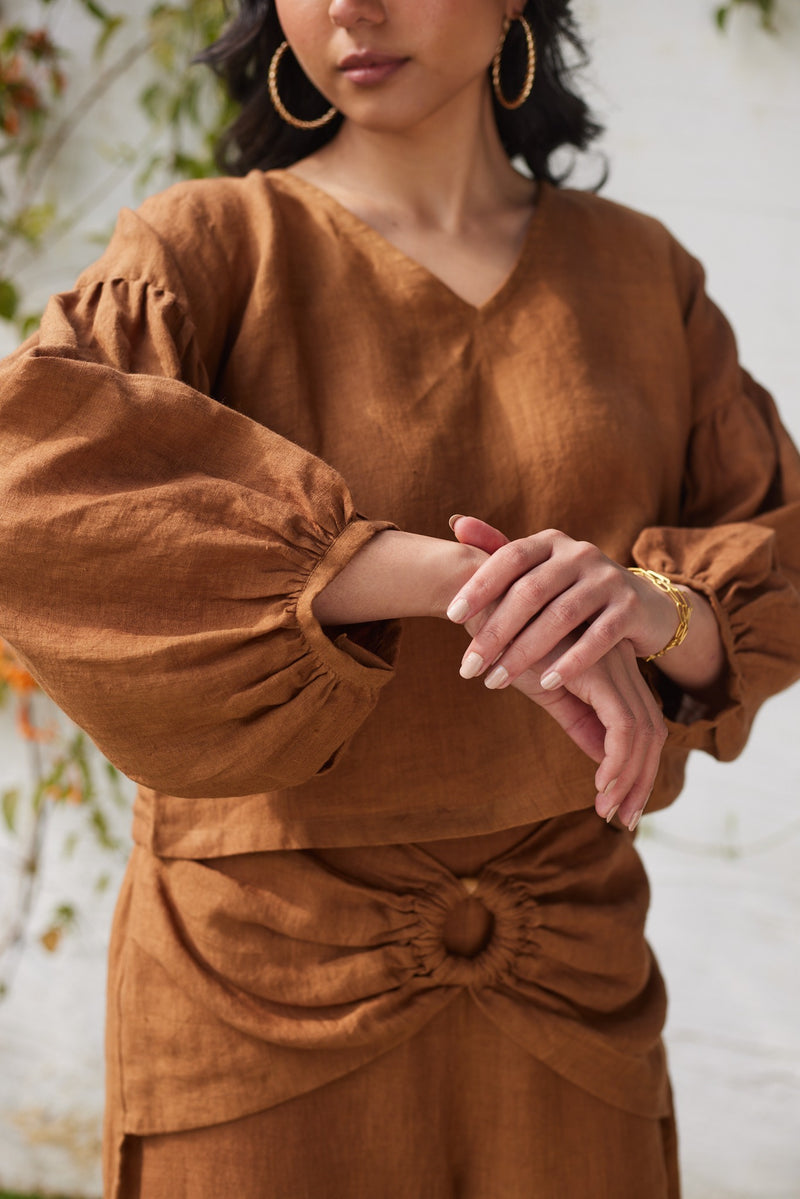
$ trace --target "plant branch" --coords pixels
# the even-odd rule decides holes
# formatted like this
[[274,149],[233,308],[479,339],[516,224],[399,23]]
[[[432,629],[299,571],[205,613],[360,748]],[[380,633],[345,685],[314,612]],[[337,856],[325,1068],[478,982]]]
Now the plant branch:
[[800,816],[773,833],[741,844],[721,844],[702,842],[672,834],[647,822],[644,827],[646,831],[646,839],[675,850],[696,856],[732,860],[736,860],[766,853],[784,846],[787,842],[800,834]]
[[148,35],[135,42],[104,69],[72,108],[43,140],[37,149],[34,163],[26,174],[17,207],[18,212],[24,211],[38,192],[45,178],[67,142],[91,109],[104,97],[120,76],[126,72],[151,49],[152,38]]
[[[40,867],[45,833],[51,806],[45,801],[35,809],[27,843],[19,861],[17,894],[8,926],[0,940],[0,960],[8,958],[4,973],[0,980],[0,1000],[7,994],[13,974],[19,962],[21,953],[25,946],[31,916],[40,878]],[[36,742],[29,742],[32,778],[38,783],[44,774],[40,747]]]

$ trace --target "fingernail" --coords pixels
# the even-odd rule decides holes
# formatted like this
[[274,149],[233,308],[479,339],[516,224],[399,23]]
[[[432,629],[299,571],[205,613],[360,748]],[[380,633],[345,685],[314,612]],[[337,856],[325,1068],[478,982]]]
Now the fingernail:
[[607,784],[607,785],[603,792],[603,796],[608,796],[614,788],[619,780],[618,777]]
[[455,514],[450,517],[449,522],[449,528],[454,531],[455,524],[458,520],[462,518],[462,514]]
[[550,690],[554,690],[562,685],[562,677],[557,671],[551,671],[540,677],[540,685],[543,689]]
[[464,598],[458,597],[452,602],[447,610],[447,618],[453,622],[460,623],[464,621],[469,613],[469,606],[467,602]]
[[502,666],[497,666],[490,673],[485,680],[485,684],[488,689],[499,689],[505,685],[509,677],[508,671]]
[[616,805],[610,810],[605,818],[606,823],[610,824],[613,819],[617,813],[620,805]]
[[484,660],[478,653],[472,652],[464,657],[459,672],[462,678],[467,679],[471,679],[477,676],[483,668],[484,664]]
[[638,825],[640,821],[642,815],[642,811],[640,809],[634,816],[631,820],[628,826],[630,832],[634,832]]

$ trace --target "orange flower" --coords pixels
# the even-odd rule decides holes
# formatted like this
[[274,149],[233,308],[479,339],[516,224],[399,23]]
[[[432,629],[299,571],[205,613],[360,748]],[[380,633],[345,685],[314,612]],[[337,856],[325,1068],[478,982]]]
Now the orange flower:
[[11,109],[3,114],[2,125],[3,131],[7,134],[12,137],[16,136],[19,132],[20,126],[20,120],[19,115],[16,109]]
[[57,925],[53,925],[44,933],[40,937],[40,942],[44,949],[51,953],[56,951],[62,939],[64,931],[63,927]]
[[21,665],[11,649],[7,644],[0,640],[0,683],[5,683],[13,690],[23,695],[36,690],[38,686],[35,680]]
[[14,99],[18,108],[36,111],[41,110],[41,105],[38,93],[34,87],[28,83],[20,83],[14,90]]
[[47,743],[53,741],[56,734],[54,728],[43,728],[33,725],[30,700],[26,698],[21,698],[18,705],[16,722],[17,730],[25,740],[38,743]]
[[81,789],[74,783],[54,783],[44,789],[43,794],[44,798],[48,799],[55,803],[67,803],[76,806],[81,805],[84,801],[84,795]]

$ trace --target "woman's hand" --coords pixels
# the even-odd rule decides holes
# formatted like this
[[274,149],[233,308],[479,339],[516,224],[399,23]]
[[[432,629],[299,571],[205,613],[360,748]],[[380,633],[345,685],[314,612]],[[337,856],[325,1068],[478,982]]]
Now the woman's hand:
[[564,652],[556,656],[540,681],[545,690],[555,689],[584,673],[621,642],[629,642],[638,658],[659,651],[672,638],[677,622],[675,605],[668,595],[613,561],[590,543],[577,541],[553,529],[511,543],[483,521],[464,516],[454,523],[457,540],[485,549],[492,544],[491,556],[456,594],[448,610],[448,618],[462,624],[491,604],[495,605],[490,618],[485,621],[463,655],[461,675],[470,679],[486,673],[486,686],[495,690],[509,685],[534,663],[539,663],[568,637],[572,638]]
[[599,764],[594,780],[597,791],[595,806],[598,814],[609,821],[617,814],[622,822],[633,831],[638,823],[652,791],[667,733],[660,710],[640,673],[632,648],[624,642],[610,651],[601,661],[573,679],[568,686],[546,691],[537,680],[537,670],[532,669],[519,676],[513,685],[549,712],[578,746]]
[[[630,828],[635,828],[652,790],[666,733],[662,716],[638,669],[635,647],[625,636],[593,660],[587,655],[588,666],[575,665],[581,634],[573,631],[546,648],[540,659],[532,659],[534,640],[529,638],[521,670],[516,662],[500,686],[514,686],[547,710],[583,751],[600,764],[595,776],[597,813],[610,820],[616,812]],[[469,654],[483,652],[486,667],[496,660],[489,656],[501,642],[493,640],[492,629],[513,628],[518,615],[519,595],[505,625],[502,609],[509,596],[488,598],[485,606],[463,620],[473,638],[464,660],[469,663]],[[453,526],[458,538],[497,556],[510,544],[502,534],[474,518],[460,518]],[[501,570],[480,584],[479,596],[490,594],[509,566],[502,562]],[[555,666],[561,671],[564,662],[574,664],[563,684],[551,681]],[[459,593],[468,596],[471,583],[493,562],[491,558]],[[510,650],[500,650],[502,661]],[[672,630],[664,633],[667,641]]]
[[[673,599],[648,580],[623,568],[589,543],[575,541],[559,531],[547,531],[512,543],[486,523],[471,517],[454,517],[457,539],[491,555],[454,597],[447,611],[450,619],[461,624],[494,603],[491,619],[485,621],[464,654],[461,671],[467,679],[486,673],[486,686],[496,689],[511,684],[530,664],[540,661],[570,634],[573,639],[562,654],[556,654],[540,683],[547,690],[567,685],[615,646],[628,640],[638,658],[656,654],[670,642],[679,622]],[[719,624],[711,603],[701,592],[680,587],[689,599],[691,611],[688,633],[683,642],[658,659],[657,668],[701,703],[713,702],[725,671],[726,658]]]
[[[547,711],[584,753],[599,765],[595,778],[596,794],[595,805],[599,815],[610,821],[615,815],[632,830],[636,827],[652,791],[667,730],[660,712],[640,673],[631,647],[623,644],[610,651],[606,658],[573,680],[569,687],[546,690],[541,686],[540,677],[550,666],[548,659],[524,672],[511,685]],[[566,649],[566,643],[555,650],[551,660]]]

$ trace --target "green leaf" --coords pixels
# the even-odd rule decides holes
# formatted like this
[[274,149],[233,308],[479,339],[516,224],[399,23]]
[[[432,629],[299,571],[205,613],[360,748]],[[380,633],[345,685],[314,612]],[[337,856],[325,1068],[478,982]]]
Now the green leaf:
[[116,807],[124,809],[128,808],[128,799],[122,787],[122,776],[116,767],[110,762],[105,759],[104,766],[109,784],[110,792],[110,798]]
[[19,302],[19,294],[14,284],[9,280],[4,278],[0,278],[0,318],[9,321],[13,320],[16,314]]
[[213,164],[206,160],[182,153],[177,151],[173,156],[170,163],[172,171],[183,178],[193,179],[207,178],[213,169]]
[[20,795],[18,789],[10,789],[3,792],[1,803],[3,820],[9,832],[14,833],[16,830],[16,817]]
[[71,927],[75,925],[77,921],[77,913],[74,905],[67,903],[62,903],[56,907],[54,915],[54,920],[60,927]]
[[120,844],[118,840],[112,836],[109,829],[108,822],[103,812],[98,807],[94,807],[91,812],[90,823],[96,839],[98,843],[103,849],[114,850],[118,849]]
[[87,12],[96,19],[105,22],[112,18],[95,0],[81,0],[82,5]]
[[96,59],[102,58],[106,51],[111,40],[117,31],[125,24],[126,18],[120,15],[114,15],[106,18],[103,23],[103,27],[95,43],[93,52]]
[[150,184],[152,179],[158,170],[164,167],[166,160],[163,154],[156,153],[146,160],[142,168],[136,177],[136,184],[141,189],[146,189]]
[[78,922],[76,910],[72,904],[65,903],[56,907],[50,924],[44,933],[40,935],[39,942],[47,952],[52,953],[57,950],[62,940],[64,933],[71,931],[76,927]]
[[37,330],[41,322],[41,313],[28,314],[18,323],[18,327],[22,340],[27,339],[31,334]]
[[[38,814],[41,809],[46,794],[62,791],[65,771],[67,763],[64,758],[58,758],[49,774],[39,779],[33,797],[32,805],[34,813]],[[58,794],[54,798],[61,799],[64,795]]]
[[19,213],[14,223],[15,231],[24,239],[32,244],[38,243],[52,226],[56,216],[56,206],[51,202],[43,202],[43,203],[31,205]]
[[162,84],[154,83],[143,89],[139,97],[139,102],[146,116],[154,123],[162,120],[164,113],[167,96],[166,90]]
[[0,50],[4,53],[8,53],[12,52],[18,48],[24,40],[28,31],[23,26],[15,25],[6,30],[0,42]]
[[718,28],[723,31],[727,28],[729,18],[734,9],[742,7],[758,10],[760,16],[760,23],[763,29],[770,32],[777,32],[774,20],[776,9],[776,0],[728,0],[728,2],[716,8],[715,13],[715,18]]
[[85,802],[91,801],[95,795],[95,788],[87,753],[87,739],[85,734],[79,730],[69,743],[67,749],[68,757],[77,768],[81,777],[83,797]]

